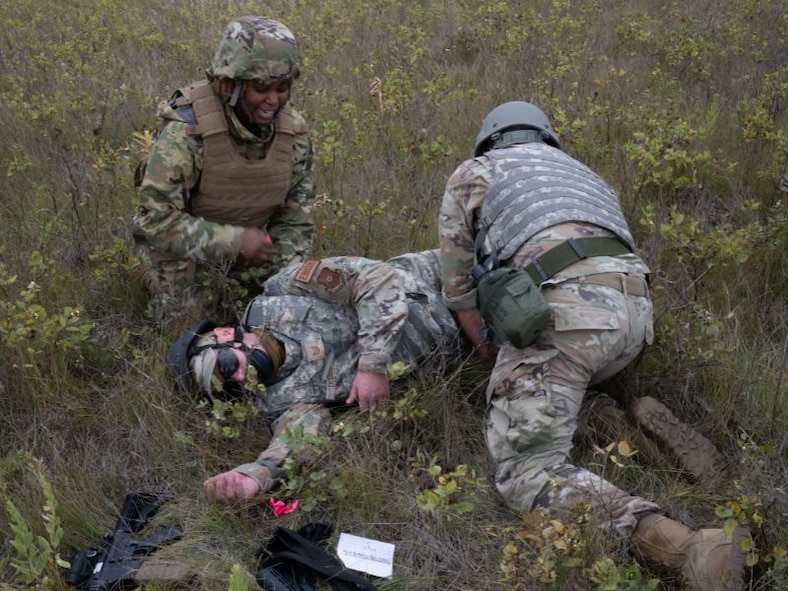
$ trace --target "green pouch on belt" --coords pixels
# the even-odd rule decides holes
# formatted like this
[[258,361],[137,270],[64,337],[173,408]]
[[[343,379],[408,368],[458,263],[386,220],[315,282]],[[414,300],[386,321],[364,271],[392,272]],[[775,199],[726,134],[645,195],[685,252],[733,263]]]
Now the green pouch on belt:
[[477,288],[478,307],[485,322],[499,338],[506,340],[518,348],[525,348],[535,341],[540,331],[545,328],[550,318],[550,309],[539,288],[528,273],[524,269],[501,267],[486,272],[478,279]]

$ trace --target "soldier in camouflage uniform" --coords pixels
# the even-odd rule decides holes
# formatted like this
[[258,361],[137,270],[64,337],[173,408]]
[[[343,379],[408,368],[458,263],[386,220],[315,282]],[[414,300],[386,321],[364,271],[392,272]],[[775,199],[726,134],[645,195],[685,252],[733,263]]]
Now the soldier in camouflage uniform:
[[532,104],[517,101],[502,104],[489,113],[476,140],[474,157],[461,164],[447,182],[439,219],[440,265],[444,299],[472,344],[482,353],[494,352],[487,343],[487,331],[478,308],[473,268],[478,261],[498,260],[509,266],[526,270],[533,277],[549,307],[549,321],[533,343],[520,349],[507,342],[501,343],[487,390],[486,435],[489,450],[497,465],[495,483],[509,506],[520,511],[540,509],[561,520],[580,502],[589,506],[600,527],[611,529],[630,539],[634,549],[645,559],[674,571],[693,589],[709,591],[742,589],[744,562],[740,539],[748,534],[743,529],[730,536],[721,529],[692,530],[660,514],[657,504],[621,490],[598,475],[572,464],[569,458],[579,410],[588,387],[621,371],[653,340],[652,307],[648,290],[646,265],[633,251],[633,240],[614,191],[594,172],[565,153],[545,114]]
[[314,200],[313,149],[305,120],[289,103],[293,82],[300,76],[295,38],[288,28],[273,19],[247,16],[229,23],[223,33],[205,80],[185,86],[159,105],[158,115],[162,120],[146,163],[137,173],[138,205],[133,225],[136,249],[146,268],[146,286],[150,289],[155,318],[191,310],[201,319],[216,287],[216,275],[227,275],[255,286],[282,266],[303,260],[311,249],[314,229],[311,211]]
[[168,352],[168,366],[187,387],[198,387],[210,396],[244,389],[255,392],[259,408],[276,420],[272,441],[255,461],[210,478],[204,483],[207,495],[224,503],[247,499],[274,486],[281,465],[292,451],[283,436],[285,430],[302,432],[304,437],[326,434],[331,420],[329,406],[356,403],[365,411],[390,394],[386,368],[399,361],[411,368],[435,356],[457,356],[461,334],[452,314],[443,303],[438,282],[437,250],[399,256],[382,262],[358,257],[334,257],[287,267],[265,282],[264,292],[249,303],[240,330],[204,322],[191,329]]

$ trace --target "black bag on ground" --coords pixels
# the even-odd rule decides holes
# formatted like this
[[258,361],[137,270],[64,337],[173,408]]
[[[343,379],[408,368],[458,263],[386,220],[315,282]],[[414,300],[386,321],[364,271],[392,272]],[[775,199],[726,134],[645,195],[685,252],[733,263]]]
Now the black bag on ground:
[[333,525],[322,523],[310,523],[295,531],[281,527],[275,528],[272,537],[257,551],[258,569],[256,577],[258,584],[268,591],[316,591],[314,584],[317,579],[325,580],[335,591],[376,591],[376,587],[366,579],[347,570],[338,559],[331,555],[317,544],[329,538],[333,530]]

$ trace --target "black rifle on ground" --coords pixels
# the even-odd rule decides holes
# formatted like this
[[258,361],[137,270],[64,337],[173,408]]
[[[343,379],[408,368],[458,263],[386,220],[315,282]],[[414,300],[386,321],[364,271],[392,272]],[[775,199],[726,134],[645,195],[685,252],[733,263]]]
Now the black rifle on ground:
[[161,546],[182,538],[183,532],[179,524],[160,529],[143,538],[135,538],[163,503],[172,498],[167,494],[133,492],[126,495],[120,516],[113,532],[107,533],[98,546],[78,552],[73,558],[65,580],[70,587],[92,591],[114,591],[134,588],[144,581],[188,581],[191,573],[185,566],[177,563],[153,561],[146,558]]

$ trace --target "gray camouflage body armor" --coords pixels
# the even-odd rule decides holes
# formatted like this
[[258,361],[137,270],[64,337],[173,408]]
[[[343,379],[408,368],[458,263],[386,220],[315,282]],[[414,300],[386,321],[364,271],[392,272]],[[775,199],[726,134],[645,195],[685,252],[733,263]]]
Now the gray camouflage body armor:
[[564,222],[587,222],[611,231],[632,249],[633,239],[615,193],[603,179],[589,168],[560,150],[542,143],[526,143],[488,151],[485,155],[494,163],[494,176],[485,198],[477,225],[478,233],[487,232],[481,249],[484,255],[494,254],[501,262],[509,259],[525,242],[544,229]]
[[[252,299],[245,312],[242,324],[250,328],[265,327],[284,344],[286,357],[277,374],[278,381],[266,387],[264,394],[259,397],[261,410],[276,416],[297,402],[318,404],[345,401],[350,393],[361,351],[357,342],[359,326],[356,311],[350,307],[328,302],[313,296],[282,295],[275,280],[265,283],[265,294]],[[401,275],[408,300],[408,318],[399,337],[392,362],[401,361],[411,365],[433,354],[457,355],[460,332],[451,313],[442,302],[439,290],[410,271],[404,270]],[[410,265],[411,261],[392,259],[390,263],[397,269]]]

